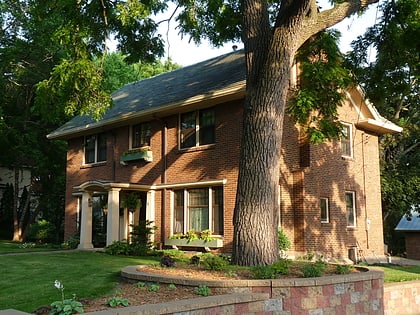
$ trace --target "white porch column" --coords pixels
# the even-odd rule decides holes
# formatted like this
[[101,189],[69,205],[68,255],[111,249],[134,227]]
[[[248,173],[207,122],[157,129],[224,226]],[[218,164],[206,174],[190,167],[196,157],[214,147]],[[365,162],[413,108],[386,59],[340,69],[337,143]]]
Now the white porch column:
[[93,248],[92,239],[92,207],[89,203],[91,196],[88,192],[83,192],[82,196],[81,215],[81,221],[80,242],[78,246],[79,249],[89,249]]
[[119,195],[120,189],[112,188],[108,192],[108,202],[107,225],[107,233],[106,244],[107,246],[111,245],[115,241],[119,241]]
[[[146,219],[150,221],[155,221],[155,190],[150,190],[147,192],[146,209]],[[155,241],[155,237],[154,232],[149,239],[153,242]],[[155,225],[155,223],[152,224]]]

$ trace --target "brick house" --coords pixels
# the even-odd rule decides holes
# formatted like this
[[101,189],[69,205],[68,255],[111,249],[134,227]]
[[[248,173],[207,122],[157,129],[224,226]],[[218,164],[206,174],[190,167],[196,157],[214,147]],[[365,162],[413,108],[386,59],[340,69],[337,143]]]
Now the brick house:
[[[230,252],[233,235],[232,221],[237,183],[240,137],[242,126],[242,105],[245,93],[245,68],[243,51],[239,51],[127,85],[113,94],[114,106],[98,122],[79,115],[47,136],[51,139],[63,139],[68,142],[65,223],[65,239],[80,231],[80,248],[108,245],[117,240],[128,239],[128,224],[146,219],[153,221],[158,228],[153,240],[162,247],[170,235],[192,229],[198,231],[209,229],[219,238],[220,251]],[[339,141],[316,145],[300,145],[298,127],[285,118],[280,183],[280,223],[293,245],[288,255],[292,256],[315,252],[331,258],[346,258],[356,248],[366,254],[383,255],[383,243],[378,145],[378,135],[402,130],[385,119],[364,98],[360,88],[355,87],[346,91],[347,97],[339,111],[346,137]],[[128,192],[137,192],[141,200],[141,208],[133,214],[125,209],[123,201]],[[108,209],[100,210],[104,201]]]

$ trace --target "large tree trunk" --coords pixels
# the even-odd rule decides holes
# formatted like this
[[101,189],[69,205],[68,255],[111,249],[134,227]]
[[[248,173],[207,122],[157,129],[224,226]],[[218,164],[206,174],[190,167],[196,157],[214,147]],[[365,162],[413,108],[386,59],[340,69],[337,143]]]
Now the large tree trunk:
[[19,203],[19,189],[20,191],[19,182],[19,169],[15,167],[14,172],[14,188],[13,209],[13,241],[19,242],[22,241],[20,228],[19,223],[18,209]]
[[269,17],[267,0],[242,0],[243,20],[243,37],[246,60],[247,85],[244,109],[244,119],[239,167],[238,184],[233,221],[234,227],[233,253],[232,262],[239,265],[268,265],[273,263],[279,258],[278,241],[278,219],[279,215],[278,192],[283,124],[288,92],[291,68],[296,51],[308,38],[322,30],[337,23],[361,8],[378,0],[368,0],[364,1],[352,0],[337,5],[331,10],[320,12],[314,0],[285,0],[281,2],[276,21],[272,27]]

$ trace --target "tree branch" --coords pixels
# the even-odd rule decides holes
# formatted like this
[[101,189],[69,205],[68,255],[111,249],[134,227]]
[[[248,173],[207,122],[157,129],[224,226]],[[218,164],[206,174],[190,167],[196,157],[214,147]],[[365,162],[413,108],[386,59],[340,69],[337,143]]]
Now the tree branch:
[[[315,34],[342,21],[345,18],[352,15],[358,11],[368,7],[371,4],[378,2],[378,0],[351,0],[336,4],[335,4],[333,8],[317,13],[313,12],[305,19],[304,23],[304,27],[302,29],[302,35],[299,39],[303,40],[299,45],[299,47],[310,37]],[[315,0],[311,1],[315,4]]]

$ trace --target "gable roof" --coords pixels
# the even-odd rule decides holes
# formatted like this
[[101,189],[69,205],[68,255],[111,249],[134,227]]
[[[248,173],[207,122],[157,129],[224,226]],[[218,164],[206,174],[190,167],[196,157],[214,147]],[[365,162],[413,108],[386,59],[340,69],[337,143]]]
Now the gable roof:
[[420,232],[420,213],[413,211],[412,211],[410,215],[405,214],[400,220],[398,224],[395,229],[395,231],[414,232]]
[[[177,112],[183,107],[194,104],[200,104],[204,106],[215,100],[219,102],[244,98],[246,81],[244,51],[240,50],[192,65],[136,82],[128,84],[112,94],[113,107],[109,109],[99,121],[95,121],[91,117],[84,115],[77,116],[46,136],[50,139],[67,139],[88,133],[93,133],[106,128],[127,125],[132,121],[141,118],[145,120]],[[365,128],[373,125],[380,116],[380,127],[374,130],[379,133],[390,132],[400,132],[401,128],[385,120],[374,109],[367,109],[367,121],[361,127]],[[359,103],[356,99],[352,104],[357,107]],[[349,98],[355,93],[349,93]]]

